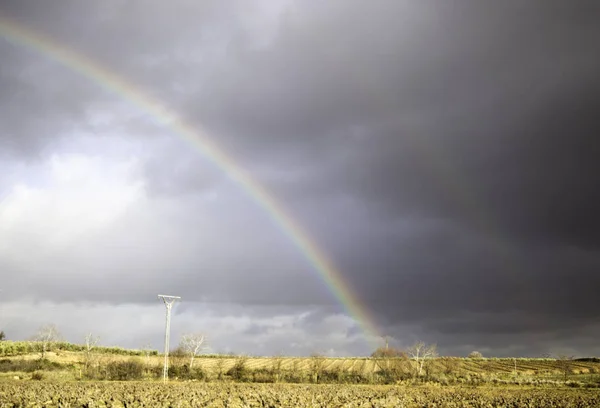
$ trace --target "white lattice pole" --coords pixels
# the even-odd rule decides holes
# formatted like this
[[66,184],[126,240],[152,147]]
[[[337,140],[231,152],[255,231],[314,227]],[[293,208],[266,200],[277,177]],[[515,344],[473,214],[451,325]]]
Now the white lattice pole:
[[160,295],[159,293],[158,297],[162,299],[166,307],[166,316],[165,339],[164,364],[163,373],[163,380],[165,383],[168,379],[168,357],[169,351],[170,329],[170,322],[171,310],[174,302],[181,298],[178,296]]

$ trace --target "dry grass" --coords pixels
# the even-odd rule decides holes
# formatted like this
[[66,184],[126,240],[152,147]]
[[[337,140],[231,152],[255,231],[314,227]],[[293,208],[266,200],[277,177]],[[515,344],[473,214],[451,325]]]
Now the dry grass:
[[[465,378],[468,384],[470,378],[482,378],[486,381],[512,381],[516,378],[526,382],[535,379],[546,381],[565,379],[559,361],[548,359],[517,359],[516,373],[514,359],[483,359],[441,358],[431,361],[431,372],[444,378]],[[314,370],[312,357],[244,357],[245,366],[249,371],[264,370],[275,370],[308,374]],[[322,358],[322,370],[332,372],[339,371],[363,376],[371,381],[379,368],[375,360],[367,358]],[[61,373],[48,373],[49,378],[77,379],[82,377],[84,357],[84,353],[71,351],[47,352],[47,359],[70,368]],[[199,356],[194,361],[194,368],[200,368],[210,378],[220,378],[219,373],[226,374],[241,357],[232,356],[206,357]],[[164,356],[133,356],[113,354],[92,354],[93,364],[102,366],[112,362],[126,361],[134,359],[143,363],[154,372],[159,372],[164,360]],[[586,381],[600,382],[600,362],[571,361],[569,379],[586,378]],[[171,356],[171,365],[183,365],[189,363],[189,359],[185,357]],[[29,360],[39,359],[39,353],[7,358]],[[0,376],[4,378],[10,378],[12,374]]]

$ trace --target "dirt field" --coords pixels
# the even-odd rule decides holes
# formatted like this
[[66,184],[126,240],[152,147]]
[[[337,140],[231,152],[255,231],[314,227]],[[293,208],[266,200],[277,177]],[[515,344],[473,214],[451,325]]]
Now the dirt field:
[[473,388],[447,387],[443,388],[426,386],[416,387],[325,385],[254,384],[198,383],[171,383],[167,384],[131,382],[122,383],[88,382],[83,383],[11,382],[0,382],[0,408],[20,406],[133,407],[167,406],[174,407],[268,407],[421,407],[504,407],[508,406],[545,407],[600,407],[600,394],[595,390],[510,388],[487,387]]

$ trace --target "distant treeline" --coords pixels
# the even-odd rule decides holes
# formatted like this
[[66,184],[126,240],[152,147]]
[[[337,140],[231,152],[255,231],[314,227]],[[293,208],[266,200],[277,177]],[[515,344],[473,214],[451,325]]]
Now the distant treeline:
[[[43,349],[43,343],[36,341],[0,341],[0,356],[11,356],[35,353],[41,353]],[[126,349],[118,347],[111,347],[93,346],[94,353],[133,356],[154,355],[158,355],[158,350],[142,350]],[[51,342],[46,345],[46,351],[54,352],[63,351],[82,352],[86,350],[86,346],[67,342]]]
[[592,357],[587,357],[585,358],[578,358],[574,359],[574,361],[589,362],[599,363],[600,362],[600,358]]

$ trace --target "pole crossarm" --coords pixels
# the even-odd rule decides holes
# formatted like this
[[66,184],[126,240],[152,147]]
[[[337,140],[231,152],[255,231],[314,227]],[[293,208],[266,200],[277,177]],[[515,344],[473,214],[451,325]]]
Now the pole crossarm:
[[169,351],[170,329],[170,322],[171,310],[173,305],[175,301],[176,301],[182,298],[178,296],[164,295],[159,294],[158,297],[162,299],[166,307],[166,315],[165,338],[165,350],[164,357],[165,355],[163,374],[163,381],[166,382],[168,378],[168,355]]
[[166,295],[159,294],[158,297],[163,299],[163,300],[166,304],[167,302],[172,303],[177,300],[181,299],[181,297],[180,296],[176,296]]

